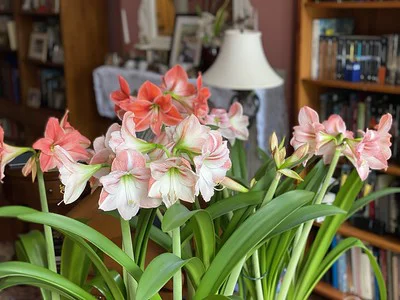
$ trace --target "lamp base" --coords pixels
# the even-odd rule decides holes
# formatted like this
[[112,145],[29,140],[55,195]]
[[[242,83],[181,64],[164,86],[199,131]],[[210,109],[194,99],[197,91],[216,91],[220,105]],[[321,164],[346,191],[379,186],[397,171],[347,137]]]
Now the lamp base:
[[251,127],[256,118],[260,105],[260,100],[255,91],[234,91],[235,94],[232,96],[231,101],[231,105],[235,102],[239,102],[243,107],[243,113],[249,117],[249,127]]

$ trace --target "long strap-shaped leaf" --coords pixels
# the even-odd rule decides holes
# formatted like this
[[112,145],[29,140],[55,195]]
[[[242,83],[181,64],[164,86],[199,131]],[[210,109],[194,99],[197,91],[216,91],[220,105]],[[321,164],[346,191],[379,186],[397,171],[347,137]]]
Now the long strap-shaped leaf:
[[242,258],[261,241],[269,235],[273,229],[281,223],[292,213],[311,200],[315,193],[305,191],[292,191],[278,197],[259,210],[245,221],[231,236],[220,250],[203,277],[195,295],[195,299],[202,299],[209,295],[215,294],[224,281]]
[[2,289],[3,288],[23,284],[29,284],[50,290],[55,292],[70,299],[94,300],[95,298],[77,285],[66,279],[64,277],[45,268],[22,262],[5,262],[0,264],[0,280]]
[[138,216],[137,227],[135,232],[134,243],[135,259],[138,265],[143,269],[144,269],[146,255],[149,235],[151,227],[153,223],[156,213],[156,209],[141,209]]
[[354,247],[358,247],[364,250],[368,257],[376,277],[377,282],[379,289],[380,299],[385,300],[387,299],[387,293],[385,285],[385,281],[381,271],[378,263],[372,252],[359,240],[355,238],[346,238],[340,242],[337,246],[328,253],[315,273],[314,277],[309,286],[306,293],[303,295],[299,295],[298,299],[308,299],[309,296],[314,288],[324,275],[341,255],[342,255],[347,251]]

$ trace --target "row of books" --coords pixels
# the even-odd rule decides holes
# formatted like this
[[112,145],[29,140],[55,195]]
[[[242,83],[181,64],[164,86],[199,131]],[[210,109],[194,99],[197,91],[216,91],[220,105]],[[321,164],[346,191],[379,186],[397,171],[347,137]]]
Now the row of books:
[[3,49],[8,49],[14,51],[18,48],[16,32],[16,24],[14,19],[10,17],[6,16],[0,16],[0,48]]
[[[352,294],[366,300],[380,300],[379,288],[367,254],[361,248],[353,248],[341,256],[333,265],[330,271],[327,272],[323,278],[323,280],[344,293]],[[400,296],[400,256],[390,251],[373,247],[367,247],[372,251],[378,262],[385,280],[389,300],[398,300]],[[335,247],[344,237],[337,235],[332,242],[332,247]]]
[[8,101],[12,101],[13,103],[18,104],[21,102],[20,87],[20,76],[15,57],[8,60],[0,60],[0,97]]
[[22,10],[27,11],[32,11],[40,13],[59,13],[60,9],[60,0],[24,0],[22,6]]
[[340,90],[328,92],[320,95],[320,107],[321,119],[325,120],[332,114],[337,114],[341,116],[345,122],[348,130],[353,131],[355,136],[360,136],[359,130],[364,130],[367,128],[374,128],[379,122],[379,117],[387,112],[393,114],[393,123],[391,132],[392,136],[392,157],[393,161],[400,162],[400,102],[398,102],[398,96],[394,95],[378,94],[359,92],[352,92]]
[[[16,144],[23,139],[24,133],[20,125],[16,122],[10,119],[6,118],[0,118],[0,126],[2,126],[4,130],[4,138],[7,143],[12,144]],[[2,100],[0,100],[0,101],[4,101]]]
[[312,79],[317,79],[344,80],[356,82],[360,81],[384,83],[393,85],[400,84],[400,36],[396,34],[392,34],[381,36],[373,36],[353,35],[354,29],[354,20],[350,19],[313,19],[311,66],[311,75]]

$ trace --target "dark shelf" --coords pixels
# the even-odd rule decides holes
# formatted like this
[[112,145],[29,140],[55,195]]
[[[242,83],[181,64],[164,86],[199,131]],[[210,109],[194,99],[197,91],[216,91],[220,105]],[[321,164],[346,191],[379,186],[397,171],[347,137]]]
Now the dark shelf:
[[52,68],[64,68],[64,66],[63,64],[55,63],[47,61],[45,62],[37,60],[31,59],[27,59],[26,61],[31,64],[41,67]]

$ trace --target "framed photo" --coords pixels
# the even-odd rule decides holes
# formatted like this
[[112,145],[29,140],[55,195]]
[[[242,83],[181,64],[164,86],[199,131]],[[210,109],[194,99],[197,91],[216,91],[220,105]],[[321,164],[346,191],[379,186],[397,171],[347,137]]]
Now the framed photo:
[[37,88],[29,88],[28,93],[27,105],[32,108],[40,108],[41,104],[41,93],[39,89]]
[[47,33],[43,33],[33,32],[30,38],[30,42],[28,56],[30,59],[37,60],[44,62],[48,61],[47,60],[48,48],[48,38]]
[[169,62],[170,67],[171,67],[177,64],[181,64],[187,67],[198,66],[200,62],[202,43],[201,33],[202,25],[201,17],[197,15],[193,15],[177,14],[175,20],[175,24],[174,33],[173,37]]

